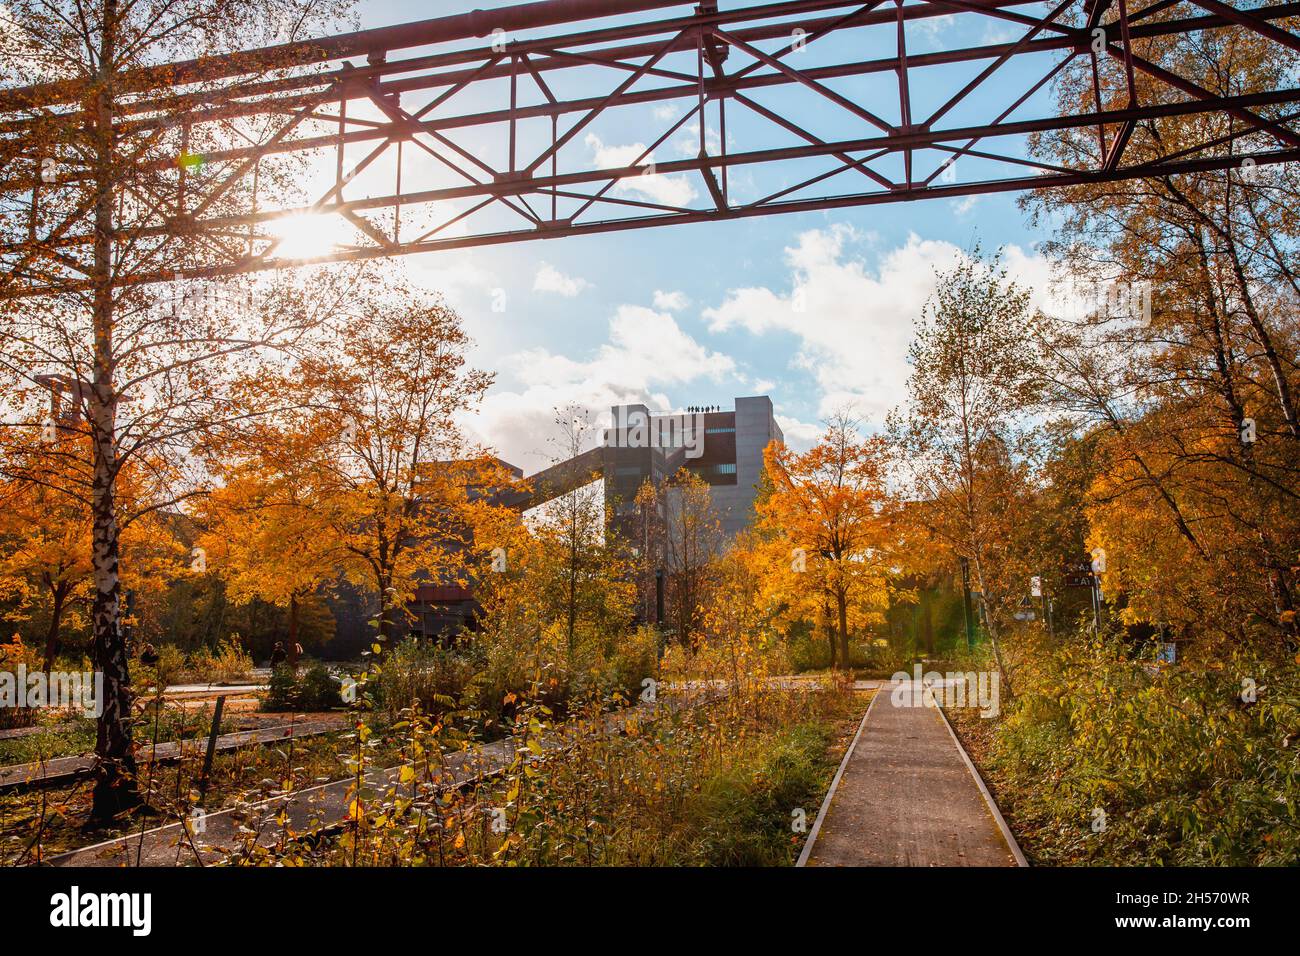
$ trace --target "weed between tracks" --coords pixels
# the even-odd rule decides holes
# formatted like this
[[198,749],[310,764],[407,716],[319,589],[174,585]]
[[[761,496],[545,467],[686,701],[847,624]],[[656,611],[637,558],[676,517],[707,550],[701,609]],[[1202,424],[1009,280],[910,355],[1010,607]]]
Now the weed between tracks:
[[[795,860],[833,773],[867,700],[843,687],[826,690],[765,690],[728,697],[646,721],[630,711],[610,716],[594,709],[564,728],[547,727],[545,707],[524,706],[515,725],[525,744],[506,770],[492,779],[457,790],[441,789],[434,744],[445,728],[409,710],[393,732],[405,735],[400,782],[380,793],[363,787],[353,791],[350,819],[342,831],[319,841],[268,847],[257,845],[249,827],[249,840],[230,858],[232,863],[276,865],[789,865]],[[370,760],[367,740],[357,740],[362,772]],[[614,732],[594,732],[597,723],[614,721]]]

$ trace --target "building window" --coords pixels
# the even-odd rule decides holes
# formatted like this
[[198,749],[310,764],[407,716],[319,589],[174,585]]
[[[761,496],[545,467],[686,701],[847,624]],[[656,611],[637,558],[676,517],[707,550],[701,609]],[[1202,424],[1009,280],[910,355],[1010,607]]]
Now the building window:
[[730,476],[736,474],[736,463],[718,463],[714,464],[703,465],[690,468],[693,472],[701,477],[718,476]]
[[716,427],[706,427],[705,432],[706,435],[715,434],[730,434],[735,432],[735,426],[718,426]]

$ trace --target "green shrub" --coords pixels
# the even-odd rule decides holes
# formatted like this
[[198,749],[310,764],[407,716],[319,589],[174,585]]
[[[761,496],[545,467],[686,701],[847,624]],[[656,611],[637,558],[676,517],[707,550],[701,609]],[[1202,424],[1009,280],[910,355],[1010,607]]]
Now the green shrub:
[[163,645],[157,648],[158,660],[153,669],[158,686],[163,687],[180,682],[185,678],[187,671],[187,665],[185,656],[182,650],[174,645]]
[[[797,673],[826,669],[831,666],[830,648],[827,637],[823,634],[800,634],[791,638],[788,644],[788,657],[792,672]],[[851,640],[849,644],[850,666],[856,668],[872,666],[874,659],[868,648],[859,642]]]
[[809,819],[814,817],[827,783],[827,750],[831,741],[830,727],[825,722],[800,724],[780,734],[773,742],[706,781],[689,812],[699,828],[701,863],[717,866],[765,866],[790,865],[796,852],[791,827],[793,809],[803,808]]
[[339,683],[330,672],[326,665],[319,661],[311,661],[299,673],[300,694],[303,710],[322,711],[343,705]]
[[[1300,759],[1294,743],[1300,732],[1300,675],[1294,665],[1238,656],[1199,664],[1189,661],[1165,668],[1148,659],[1133,659],[1131,646],[1117,640],[1066,645],[1016,671],[1017,696],[995,729],[985,763],[1030,856],[1047,864],[1092,863],[1119,865],[1293,865],[1300,856]],[[1242,701],[1243,686],[1254,687],[1256,702]]]
[[659,655],[659,638],[652,627],[640,627],[617,644],[609,655],[601,684],[602,697],[607,697],[617,693],[627,700],[635,701],[643,691],[642,683],[645,678],[654,675],[657,671]]
[[77,714],[61,715],[57,721],[50,724],[40,733],[0,740],[0,765],[19,764],[93,752],[95,746],[96,730],[95,720]]
[[272,668],[267,694],[262,700],[261,709],[265,711],[280,712],[297,709],[297,679],[293,668],[285,664],[281,664]]
[[266,697],[262,700],[262,709],[269,712],[300,711],[325,711],[342,705],[340,685],[324,664],[318,661],[308,661],[295,668],[283,663],[273,668]]
[[372,685],[378,704],[394,715],[417,700],[425,714],[437,714],[446,710],[462,697],[474,676],[481,668],[481,664],[467,648],[447,648],[427,639],[409,638],[396,646],[383,661]]
[[223,684],[239,683],[251,679],[255,664],[251,657],[243,648],[238,634],[232,634],[229,638],[221,641],[215,651],[203,647],[191,655],[188,662],[188,677],[196,682]]

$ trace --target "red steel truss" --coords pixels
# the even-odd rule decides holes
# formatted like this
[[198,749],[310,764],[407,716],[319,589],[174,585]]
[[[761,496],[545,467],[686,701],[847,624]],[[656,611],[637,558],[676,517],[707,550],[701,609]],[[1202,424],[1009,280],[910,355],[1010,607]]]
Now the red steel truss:
[[[232,275],[310,262],[340,261],[686,223],[1123,179],[1300,159],[1299,88],[1222,97],[1138,54],[1146,40],[1198,31],[1252,31],[1292,59],[1300,40],[1285,24],[1300,15],[1300,2],[1248,7],[1215,0],[896,0],[674,3],[663,0],[547,0],[242,53],[234,57],[153,67],[120,76],[117,131],[156,144],[141,164],[175,186],[133,206],[132,243],[186,239],[190,249],[182,268],[136,269],[126,282]],[[78,82],[0,90],[0,157],[29,171],[0,178],[0,196],[19,194],[34,207],[28,242],[0,245],[0,263],[15,276],[35,248],[73,272],[91,256],[94,234],[82,219],[36,224],[42,192],[77,186],[78,171],[58,169],[53,181],[37,176],[45,161],[25,139],[62,122],[72,137],[82,120]],[[1229,132],[1129,162],[1125,150],[1136,123],[1202,115],[1231,116]],[[1054,77],[1079,58],[1123,76],[1128,96],[1108,95],[1062,113],[1048,94]],[[1095,154],[1068,168],[1034,158],[1026,138],[1074,128],[1097,130]],[[257,185],[266,165],[305,156],[299,197]],[[332,237],[330,248],[294,253],[276,226],[289,216]],[[1134,80],[1139,73],[1175,94],[1143,103]],[[36,295],[46,286],[34,277],[0,294]]]

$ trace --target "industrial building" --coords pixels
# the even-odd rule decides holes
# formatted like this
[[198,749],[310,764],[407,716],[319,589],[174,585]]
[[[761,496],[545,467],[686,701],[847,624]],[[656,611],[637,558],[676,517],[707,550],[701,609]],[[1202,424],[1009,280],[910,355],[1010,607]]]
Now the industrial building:
[[[604,430],[602,444],[526,478],[527,489],[496,494],[497,501],[524,512],[597,480],[603,480],[605,499],[613,515],[612,526],[616,531],[630,531],[637,512],[635,497],[647,479],[662,489],[683,467],[706,482],[726,540],[731,540],[754,520],[754,503],[764,468],[763,453],[770,441],[785,441],[768,395],[735,398],[733,411],[701,406],[688,406],[682,411],[654,412],[641,403],[611,407],[611,426]],[[451,583],[420,585],[411,606],[415,633],[433,635],[469,623],[476,609],[472,589]],[[522,474],[517,467],[501,462],[516,477]],[[666,512],[661,509],[658,518],[666,519]]]

